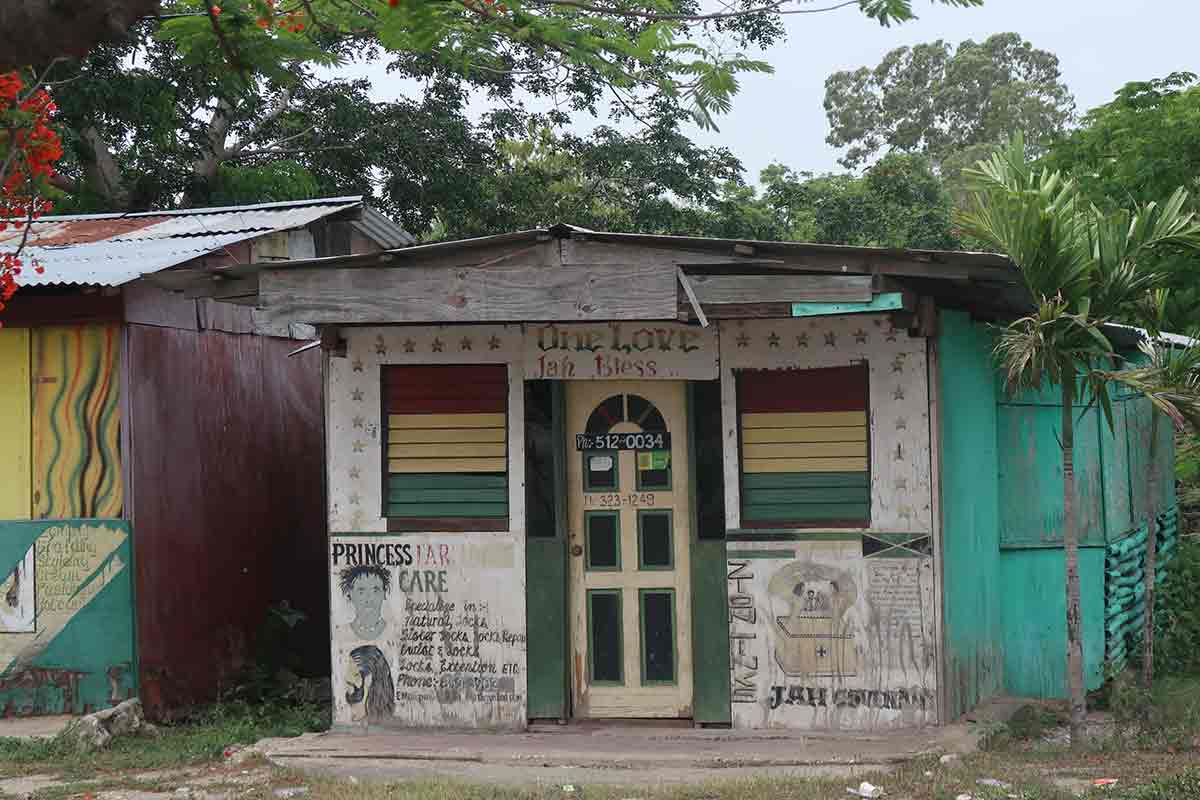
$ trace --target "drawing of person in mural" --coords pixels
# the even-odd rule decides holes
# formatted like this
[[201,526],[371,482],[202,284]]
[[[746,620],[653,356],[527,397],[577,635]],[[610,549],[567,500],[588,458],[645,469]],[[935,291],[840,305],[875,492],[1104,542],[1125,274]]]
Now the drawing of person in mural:
[[375,722],[390,719],[395,712],[395,690],[390,667],[381,650],[373,645],[361,645],[351,651],[345,665],[344,679],[346,683],[345,698],[350,707],[352,720],[356,722],[366,721]]
[[336,626],[335,637],[338,641],[354,640],[367,642],[383,639],[389,628],[388,620],[382,615],[383,605],[389,593],[391,574],[387,568],[377,565],[356,565],[341,570],[339,577],[339,587],[354,610],[355,616],[350,623]]

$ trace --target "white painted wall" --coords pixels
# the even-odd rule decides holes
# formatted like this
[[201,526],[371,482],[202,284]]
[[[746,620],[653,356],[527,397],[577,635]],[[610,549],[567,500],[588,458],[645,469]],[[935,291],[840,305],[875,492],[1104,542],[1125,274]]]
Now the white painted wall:
[[732,712],[734,727],[824,730],[876,730],[932,724],[937,721],[937,606],[933,559],[898,550],[865,558],[857,533],[908,534],[909,539],[935,534],[926,340],[892,328],[886,315],[849,315],[785,320],[721,321],[720,326],[727,528],[740,528],[739,451],[735,372],[739,369],[816,369],[867,361],[869,374],[871,513],[870,527],[823,539],[798,530],[795,541],[770,542],[730,541],[727,547],[730,621]]
[[[522,727],[526,721],[526,678],[524,400],[520,326],[398,326],[344,329],[346,356],[327,358],[327,458],[329,505],[332,648],[336,725],[362,725],[363,705],[347,701],[353,690],[352,651],[363,645],[378,647],[387,658],[396,695],[391,723],[411,727]],[[509,371],[508,422],[509,532],[421,532],[388,534],[383,509],[381,366],[391,364],[475,364],[505,363]],[[388,621],[387,634],[367,642],[352,630],[354,609],[338,582],[347,566],[346,545],[392,544],[392,560],[384,616]]]

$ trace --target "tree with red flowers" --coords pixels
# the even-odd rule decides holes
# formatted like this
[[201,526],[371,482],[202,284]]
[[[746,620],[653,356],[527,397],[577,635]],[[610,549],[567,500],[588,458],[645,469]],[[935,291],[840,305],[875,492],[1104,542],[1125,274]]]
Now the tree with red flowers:
[[23,231],[18,248],[0,252],[0,311],[12,297],[23,269],[28,268],[40,273],[43,268],[36,262],[22,258],[31,223],[52,207],[47,195],[55,163],[63,154],[59,135],[51,126],[55,106],[45,89],[37,82],[29,82],[18,72],[0,73],[0,233],[15,228]]

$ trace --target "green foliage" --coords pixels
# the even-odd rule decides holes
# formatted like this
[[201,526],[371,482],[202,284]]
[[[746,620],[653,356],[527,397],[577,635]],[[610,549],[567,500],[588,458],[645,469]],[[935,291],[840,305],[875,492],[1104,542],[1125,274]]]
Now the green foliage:
[[243,702],[224,702],[196,709],[184,719],[173,724],[159,726],[159,736],[118,737],[105,751],[85,752],[66,735],[50,739],[22,739],[0,738],[0,774],[28,775],[37,772],[50,772],[70,777],[93,778],[99,773],[117,770],[149,770],[208,763],[220,760],[225,747],[232,745],[250,745],[266,737],[296,736],[306,732],[326,730],[330,725],[328,705],[311,703],[291,703],[251,704]]
[[1155,595],[1155,668],[1157,674],[1179,676],[1200,676],[1200,608],[1195,601],[1197,588],[1200,584],[1200,541],[1190,535],[1181,539],[1178,552],[1167,570],[1167,576]]
[[955,249],[961,245],[952,228],[952,209],[950,197],[925,157],[892,153],[879,160],[860,176],[798,174],[779,165],[768,167],[761,176],[766,204],[775,209],[787,231],[781,238],[826,243],[920,249]]
[[318,197],[321,191],[316,177],[296,161],[271,161],[258,165],[243,166],[234,164],[220,164],[214,182],[206,187],[207,193],[193,195],[196,201],[205,205],[219,206],[260,203]]
[[1145,689],[1131,672],[1126,672],[1113,680],[1108,688],[1108,704],[1116,726],[1116,734],[1120,741],[1143,749],[1171,747],[1176,748],[1190,748],[1195,736],[1200,733],[1200,679],[1195,675],[1161,676],[1150,690]]
[[826,142],[837,147],[849,147],[841,163],[850,168],[864,165],[882,150],[927,155],[941,174],[952,176],[1016,133],[1024,133],[1036,150],[1061,133],[1074,114],[1074,99],[1062,81],[1056,55],[1035,48],[1015,33],[999,33],[979,43],[967,39],[954,49],[944,40],[891,50],[876,67],[837,72],[827,78],[824,105],[831,130]]
[[1127,791],[1106,795],[1116,800],[1180,800],[1184,798],[1200,797],[1200,770],[1190,769],[1175,775],[1157,779],[1148,784]]
[[[1180,187],[1195,187],[1200,168],[1200,87],[1194,74],[1179,71],[1161,79],[1127,83],[1112,102],[1089,111],[1078,128],[1054,142],[1043,162],[1047,169],[1066,171],[1075,176],[1082,195],[1105,210],[1165,197]],[[1170,250],[1154,255],[1153,267],[1167,276],[1164,285],[1172,290],[1172,299],[1167,311],[1167,326],[1174,330],[1184,330],[1200,324],[1200,283],[1200,261],[1192,254]]]

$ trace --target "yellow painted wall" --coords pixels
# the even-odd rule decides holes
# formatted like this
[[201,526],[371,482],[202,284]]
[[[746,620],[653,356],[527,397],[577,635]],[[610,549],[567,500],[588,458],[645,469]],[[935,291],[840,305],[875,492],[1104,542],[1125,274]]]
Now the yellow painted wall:
[[14,520],[30,518],[31,505],[30,416],[30,334],[27,328],[0,328],[0,519]]
[[123,490],[119,444],[120,421],[119,402],[119,375],[120,329],[118,325],[86,325],[78,326],[51,326],[33,329],[31,341],[32,421],[32,505],[34,518],[118,517],[122,514]]

